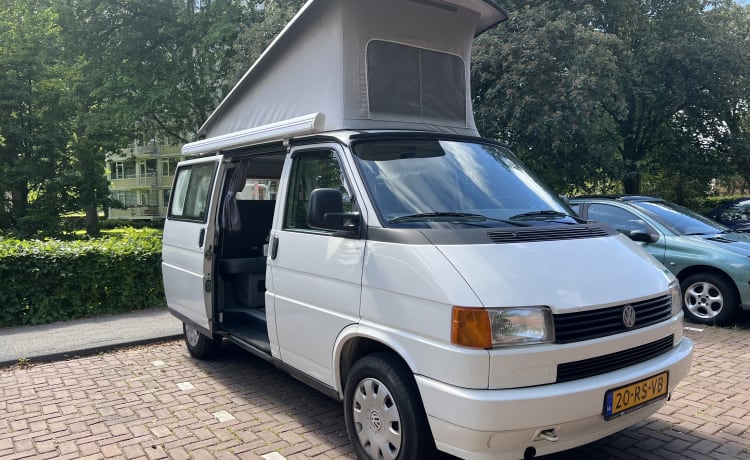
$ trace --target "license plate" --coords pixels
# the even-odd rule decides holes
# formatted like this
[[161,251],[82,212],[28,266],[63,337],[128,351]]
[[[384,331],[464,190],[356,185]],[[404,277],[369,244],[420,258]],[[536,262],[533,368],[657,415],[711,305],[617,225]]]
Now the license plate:
[[604,418],[607,420],[618,417],[649,403],[666,397],[668,392],[668,372],[664,372],[659,374],[628,385],[607,391],[605,395],[604,404]]

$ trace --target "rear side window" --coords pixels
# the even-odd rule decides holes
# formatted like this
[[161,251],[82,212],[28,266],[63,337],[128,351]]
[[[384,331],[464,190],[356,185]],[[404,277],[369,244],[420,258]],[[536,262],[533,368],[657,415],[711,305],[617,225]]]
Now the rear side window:
[[178,169],[173,188],[169,210],[169,217],[178,219],[205,222],[208,212],[209,200],[216,168],[216,162],[184,166]]

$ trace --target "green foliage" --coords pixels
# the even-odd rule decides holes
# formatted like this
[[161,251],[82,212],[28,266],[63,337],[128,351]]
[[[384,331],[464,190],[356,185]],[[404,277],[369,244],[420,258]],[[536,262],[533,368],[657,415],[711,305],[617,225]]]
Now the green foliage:
[[558,191],[615,192],[618,188],[626,193],[657,192],[682,199],[706,194],[711,178],[738,172],[731,164],[748,169],[750,153],[747,146],[748,95],[750,91],[749,11],[730,1],[672,0],[633,0],[551,2],[544,0],[523,1],[507,0],[503,5],[510,13],[510,20],[476,40],[472,81],[477,125],[483,135],[508,141],[522,158]]
[[161,273],[161,238],[158,230],[130,230],[123,231],[122,236],[80,241],[0,239],[0,277],[4,284],[0,294],[0,327],[34,324],[165,306]]
[[272,41],[283,29],[289,21],[305,2],[305,0],[264,0],[262,8],[256,8],[247,17],[248,21],[240,31],[232,46],[233,56],[229,69],[229,81],[234,82],[238,81],[249,68],[258,58]]
[[736,199],[744,197],[743,195],[734,195],[732,196],[715,196],[694,198],[688,202],[683,204],[686,206],[701,214],[706,215],[706,214],[724,204]]
[[0,148],[0,195],[4,202],[0,207],[0,224],[7,228],[13,226],[18,234],[33,235],[41,231],[53,233],[59,231],[57,216],[65,197],[65,190],[58,178],[62,177],[67,164],[65,152],[69,127],[68,116],[73,110],[70,104],[70,64],[61,55],[62,40],[56,14],[51,2],[43,0],[6,0],[0,11],[0,134],[4,138]]

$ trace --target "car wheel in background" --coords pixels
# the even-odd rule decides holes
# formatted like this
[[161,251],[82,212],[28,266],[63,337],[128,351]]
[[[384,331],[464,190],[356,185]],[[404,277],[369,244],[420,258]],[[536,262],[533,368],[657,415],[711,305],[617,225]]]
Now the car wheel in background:
[[731,322],[737,314],[739,301],[734,286],[723,277],[710,273],[699,273],[691,276],[682,281],[681,286],[683,296],[684,310],[687,319],[692,322],[710,325],[725,325]]

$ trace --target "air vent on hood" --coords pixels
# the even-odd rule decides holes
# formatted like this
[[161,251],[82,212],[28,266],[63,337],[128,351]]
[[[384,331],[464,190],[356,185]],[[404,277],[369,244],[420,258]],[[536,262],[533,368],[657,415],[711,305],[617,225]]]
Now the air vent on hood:
[[715,237],[707,238],[707,240],[716,242],[725,243],[734,243],[735,241],[724,238],[720,236]]
[[520,228],[511,230],[491,231],[487,233],[488,237],[496,244],[509,243],[530,242],[551,241],[603,237],[613,234],[605,228],[595,225],[578,225],[580,226],[561,227],[557,226],[553,227],[536,227]]

